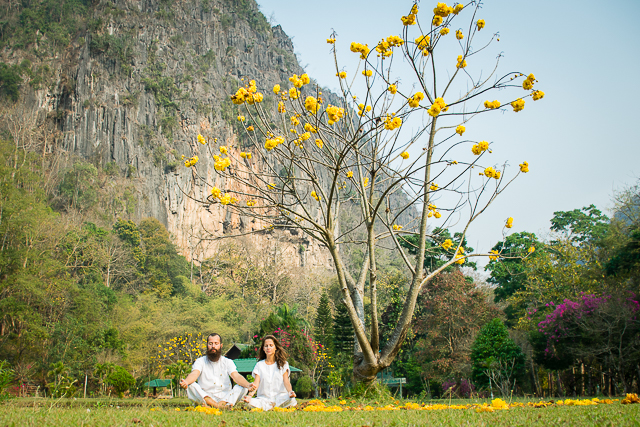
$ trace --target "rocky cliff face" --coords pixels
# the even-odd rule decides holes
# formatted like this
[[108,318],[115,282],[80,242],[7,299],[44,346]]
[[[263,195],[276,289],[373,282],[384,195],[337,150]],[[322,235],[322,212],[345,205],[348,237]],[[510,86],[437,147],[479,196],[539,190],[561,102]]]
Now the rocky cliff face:
[[[87,28],[78,32],[65,49],[48,57],[36,41],[31,60],[50,64],[49,83],[25,91],[23,98],[30,109],[55,122],[59,136],[54,148],[103,166],[116,164],[121,175],[134,180],[139,193],[134,216],[137,220],[151,215],[165,224],[187,257],[202,260],[214,254],[217,243],[207,240],[208,236],[241,231],[260,230],[249,238],[259,248],[278,251],[293,264],[332,267],[328,253],[304,236],[293,231],[276,232],[262,231],[263,224],[233,215],[221,204],[204,207],[193,199],[206,199],[212,184],[225,189],[225,183],[214,173],[213,160],[195,138],[198,132],[216,137],[219,143],[240,149],[242,142],[237,131],[236,111],[228,96],[247,80],[256,79],[262,89],[287,82],[290,75],[303,73],[294,56],[292,42],[279,26],[271,28],[253,0],[104,0],[93,7]],[[182,165],[181,156],[199,155],[198,174]],[[10,63],[19,61],[16,51],[5,49],[3,60]]]

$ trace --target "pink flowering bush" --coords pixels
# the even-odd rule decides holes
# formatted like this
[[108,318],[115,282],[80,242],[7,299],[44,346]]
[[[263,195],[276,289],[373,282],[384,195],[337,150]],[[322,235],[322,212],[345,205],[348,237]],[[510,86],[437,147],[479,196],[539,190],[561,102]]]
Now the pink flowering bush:
[[640,361],[640,305],[637,295],[631,291],[615,295],[603,295],[583,294],[575,300],[566,299],[558,304],[550,303],[546,306],[552,311],[538,325],[538,334],[532,334],[532,343],[536,349],[536,360],[550,369],[563,369],[578,361],[594,363],[596,362],[615,367],[626,390],[625,372],[634,375],[634,369]]

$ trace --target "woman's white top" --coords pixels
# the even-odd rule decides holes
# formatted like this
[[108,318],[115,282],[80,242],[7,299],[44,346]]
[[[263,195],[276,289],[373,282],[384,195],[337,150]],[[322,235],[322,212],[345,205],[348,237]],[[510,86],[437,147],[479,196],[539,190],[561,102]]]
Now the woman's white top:
[[268,365],[265,360],[260,360],[255,366],[252,373],[253,376],[259,375],[260,381],[258,388],[256,397],[266,399],[275,402],[278,394],[284,393],[288,394],[284,384],[283,376],[286,374],[288,377],[290,369],[287,361],[282,368],[278,368],[277,363],[274,362],[272,365]]

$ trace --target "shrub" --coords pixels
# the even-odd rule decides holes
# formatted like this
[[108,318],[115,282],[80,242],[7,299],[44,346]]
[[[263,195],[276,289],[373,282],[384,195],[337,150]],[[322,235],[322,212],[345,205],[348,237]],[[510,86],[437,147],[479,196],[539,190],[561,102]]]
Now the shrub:
[[9,363],[3,359],[0,363],[0,400],[2,400],[5,393],[6,388],[11,384],[14,378],[14,371],[10,367]]
[[114,366],[112,371],[108,374],[104,382],[111,386],[112,386],[118,395],[119,398],[123,398],[124,392],[128,390],[134,386],[136,382],[134,377],[127,371],[123,368],[119,366]]
[[514,378],[524,371],[525,356],[519,346],[509,337],[507,328],[501,320],[496,318],[482,327],[472,347],[471,358],[473,363],[472,374],[474,383],[481,386],[491,386],[490,381],[505,395],[511,390]]
[[297,381],[295,385],[295,392],[302,397],[307,397],[312,393],[313,389],[312,379],[308,376],[304,376]]

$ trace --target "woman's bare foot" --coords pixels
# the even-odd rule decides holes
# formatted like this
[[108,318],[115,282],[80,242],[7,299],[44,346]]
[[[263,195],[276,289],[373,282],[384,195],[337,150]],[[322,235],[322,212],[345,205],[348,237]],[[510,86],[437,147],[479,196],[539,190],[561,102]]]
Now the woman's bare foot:
[[245,395],[243,399],[244,402],[246,403],[250,403],[250,402],[252,398],[251,396],[247,395]]
[[208,396],[207,395],[204,399],[205,403],[204,407],[217,407],[216,403],[213,399]]

